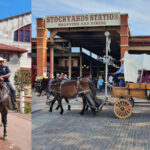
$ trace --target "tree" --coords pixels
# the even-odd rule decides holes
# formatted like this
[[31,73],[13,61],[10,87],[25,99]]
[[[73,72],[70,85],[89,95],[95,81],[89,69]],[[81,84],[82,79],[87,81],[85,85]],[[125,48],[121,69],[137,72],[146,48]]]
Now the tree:
[[19,91],[22,89],[23,89],[28,86],[31,85],[31,74],[29,70],[26,70],[20,69],[15,73],[15,77],[14,77],[16,89]]

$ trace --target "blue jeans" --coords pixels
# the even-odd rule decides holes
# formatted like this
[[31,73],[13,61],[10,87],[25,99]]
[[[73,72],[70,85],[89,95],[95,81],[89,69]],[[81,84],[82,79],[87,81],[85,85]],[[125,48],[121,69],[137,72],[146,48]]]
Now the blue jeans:
[[9,87],[13,97],[16,103],[16,93],[13,87],[10,82],[6,82],[7,86]]
[[99,85],[99,91],[102,92],[102,89],[103,85]]

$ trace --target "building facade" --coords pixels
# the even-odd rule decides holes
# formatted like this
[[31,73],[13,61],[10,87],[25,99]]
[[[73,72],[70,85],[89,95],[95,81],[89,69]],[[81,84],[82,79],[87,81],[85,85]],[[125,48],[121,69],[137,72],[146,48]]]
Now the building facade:
[[[110,48],[111,50],[110,55],[119,60],[124,57],[124,53],[127,51],[130,53],[146,53],[150,54],[150,36],[141,36],[135,37],[130,34],[128,19],[128,14],[114,13],[106,13],[102,14],[81,14],[81,15],[47,16],[44,18],[37,18],[37,38],[32,39],[33,45],[32,49],[33,51],[34,59],[36,59],[36,63],[34,65],[37,71],[36,72],[37,77],[41,77],[46,75],[48,70],[50,70],[50,77],[53,77],[56,71],[55,66],[57,65],[61,66],[60,61],[55,61],[58,56],[62,59],[63,57],[65,63],[66,57],[68,60],[67,64],[68,70],[68,74],[71,79],[72,73],[72,58],[76,55],[72,53],[71,50],[72,47],[79,47],[81,51],[77,54],[78,59],[79,75],[82,76],[83,66],[83,62],[86,57],[82,58],[83,54],[82,48],[89,50],[91,58],[93,54],[96,55],[97,59],[105,55],[106,41],[105,32],[109,31],[111,39],[111,44]],[[91,63],[89,63],[89,71],[91,75],[93,68]],[[50,37],[47,37],[48,30],[50,33]],[[96,67],[98,73],[99,71],[100,67]],[[98,65],[103,65],[97,62]]]
[[13,16],[8,18],[0,19],[0,56],[5,58],[6,59],[7,59],[6,65],[8,65],[11,71],[11,75],[10,79],[12,84],[14,84],[14,76],[16,71],[21,68],[30,69],[31,69],[31,12],[26,13]]

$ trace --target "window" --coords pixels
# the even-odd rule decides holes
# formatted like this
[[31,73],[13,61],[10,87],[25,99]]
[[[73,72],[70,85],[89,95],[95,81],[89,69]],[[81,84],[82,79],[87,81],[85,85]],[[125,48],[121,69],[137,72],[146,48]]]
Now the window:
[[7,60],[8,62],[9,60],[9,54],[7,53],[0,53],[0,57],[1,57]]
[[27,25],[19,29],[14,32],[14,41],[28,42],[31,42],[31,25]]

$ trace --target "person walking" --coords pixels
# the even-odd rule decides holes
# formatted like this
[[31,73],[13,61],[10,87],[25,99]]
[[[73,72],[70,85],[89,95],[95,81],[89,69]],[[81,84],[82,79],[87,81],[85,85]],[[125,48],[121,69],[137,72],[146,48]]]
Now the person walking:
[[104,79],[103,81],[102,76],[99,76],[98,83],[98,89],[101,93],[102,91],[103,85]]

